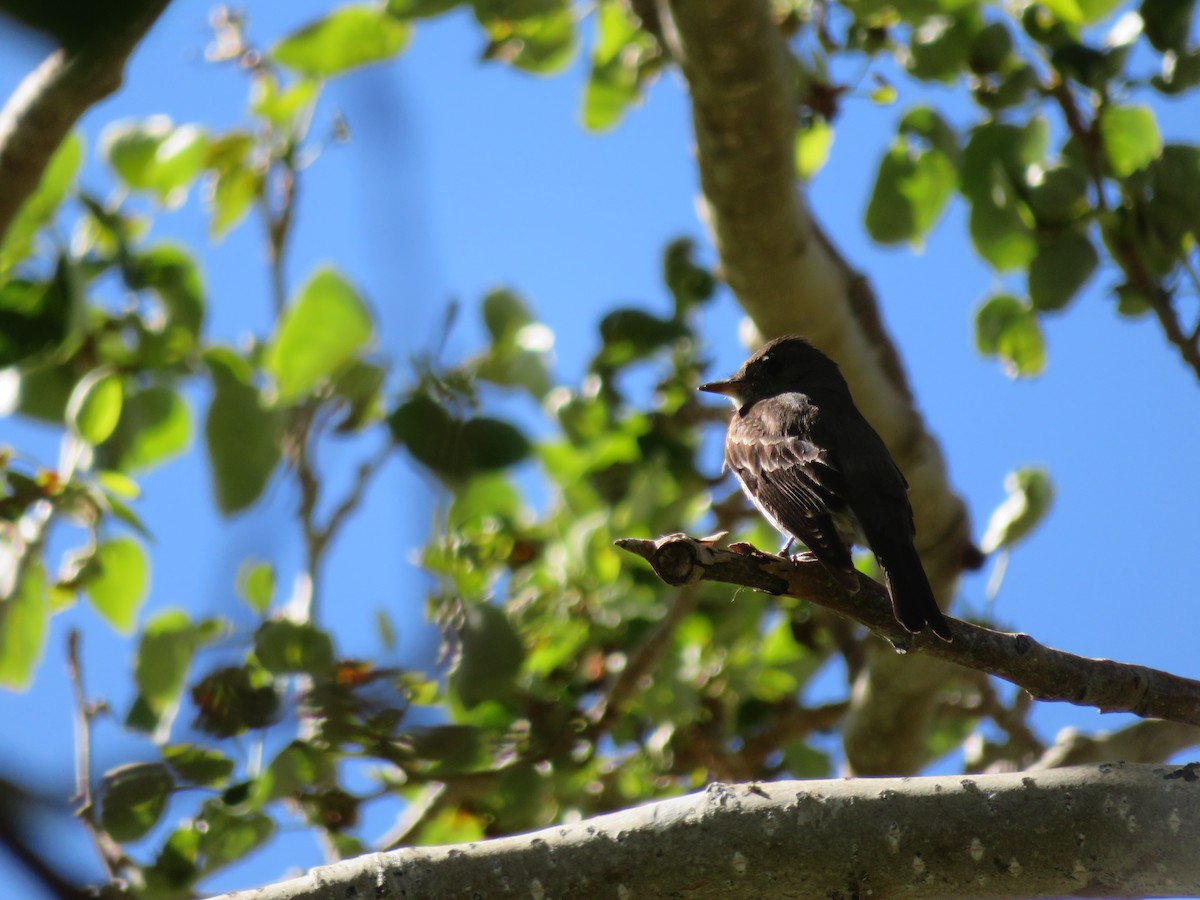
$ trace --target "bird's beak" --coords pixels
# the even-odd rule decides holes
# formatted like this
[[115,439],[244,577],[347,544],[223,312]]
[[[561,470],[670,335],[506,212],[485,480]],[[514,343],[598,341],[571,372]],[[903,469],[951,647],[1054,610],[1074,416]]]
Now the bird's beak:
[[726,380],[707,383],[698,386],[697,390],[729,396],[735,396],[739,391],[744,383],[740,380],[731,378]]

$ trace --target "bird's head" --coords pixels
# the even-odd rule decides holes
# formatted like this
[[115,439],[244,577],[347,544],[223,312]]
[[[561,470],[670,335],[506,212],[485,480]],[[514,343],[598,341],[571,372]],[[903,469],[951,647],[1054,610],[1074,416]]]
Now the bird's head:
[[699,385],[699,390],[726,395],[738,407],[775,395],[792,392],[807,392],[824,387],[845,389],[845,383],[835,362],[801,337],[789,335],[772,340],[752,355],[734,375],[727,379]]

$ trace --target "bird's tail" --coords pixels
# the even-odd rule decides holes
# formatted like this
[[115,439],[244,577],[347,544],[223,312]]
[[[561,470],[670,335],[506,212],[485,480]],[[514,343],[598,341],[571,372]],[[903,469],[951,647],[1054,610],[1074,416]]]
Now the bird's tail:
[[897,621],[909,632],[920,633],[927,625],[941,640],[952,641],[952,635],[949,624],[938,607],[918,554],[912,544],[890,547],[883,552],[876,550],[876,556],[885,575],[887,588]]

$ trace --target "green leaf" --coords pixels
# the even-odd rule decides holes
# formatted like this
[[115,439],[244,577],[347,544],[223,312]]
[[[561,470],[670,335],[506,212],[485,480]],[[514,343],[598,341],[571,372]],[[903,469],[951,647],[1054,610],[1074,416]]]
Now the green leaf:
[[474,771],[489,764],[491,760],[489,752],[490,735],[486,730],[470,725],[443,725],[413,730],[407,735],[414,752],[420,760],[433,763],[433,776]]
[[990,122],[974,129],[963,152],[960,183],[961,191],[971,204],[969,228],[973,242],[980,255],[999,271],[1026,268],[1034,257],[1037,247],[1033,217],[1019,196],[1027,189],[1027,173],[1034,164],[1041,166],[1045,156],[1048,138],[1048,125],[1044,119],[1034,116],[1022,127]]
[[299,624],[286,620],[275,620],[263,624],[255,634],[255,654],[259,662],[266,670],[275,674],[305,673],[312,675],[325,675],[331,670],[334,662],[333,646],[329,635],[311,625]]
[[281,128],[289,126],[298,115],[312,105],[320,94],[320,81],[305,79],[298,79],[286,87],[281,87],[273,73],[264,72],[255,79],[252,89],[250,109],[253,114],[267,119],[275,126]]
[[187,450],[192,440],[192,424],[190,410],[184,398],[173,390],[163,386],[153,386],[125,397],[117,427],[109,438],[98,448],[97,459],[104,467],[124,471],[140,471],[150,469]]
[[525,303],[520,297],[508,290],[499,289],[488,292],[482,303],[482,313],[484,322],[493,343],[512,343],[520,329],[536,320]]
[[604,345],[597,360],[609,367],[619,367],[648,356],[686,334],[686,327],[677,320],[660,318],[635,308],[622,308],[610,312],[601,319],[599,330]]
[[1180,55],[1186,50],[1191,30],[1191,23],[1194,12],[1195,0],[1142,0],[1139,12],[1144,25],[1144,33],[1153,47],[1160,52],[1173,51]]
[[468,420],[462,424],[460,445],[469,449],[468,456],[470,471],[491,471],[509,467],[522,461],[530,455],[532,448],[527,438],[514,426],[501,420],[487,417],[476,417]]
[[1146,106],[1105,107],[1100,114],[1100,133],[1108,160],[1114,174],[1119,178],[1124,178],[1148,166],[1162,153],[1163,143],[1153,112]]
[[234,770],[234,762],[218,751],[200,746],[184,744],[177,744],[163,747],[162,754],[164,760],[180,780],[193,784],[208,787],[216,787],[226,782]]
[[141,635],[135,665],[135,679],[139,692],[139,699],[144,709],[139,711],[137,726],[142,730],[153,731],[165,720],[172,718],[178,705],[194,653],[199,643],[199,634],[185,612],[170,610],[159,614],[149,621]]
[[932,16],[912,32],[908,65],[909,70],[916,78],[951,83],[960,77],[966,66],[973,39],[982,26],[980,14],[974,9],[969,8],[955,17],[945,16]]
[[142,121],[128,120],[115,122],[107,126],[101,136],[101,153],[120,178],[130,187],[140,190],[150,190],[154,184],[155,154],[173,128],[171,120],[164,116],[155,116]]
[[84,141],[78,133],[71,133],[55,150],[42,173],[38,186],[26,199],[13,217],[0,242],[0,275],[32,252],[36,234],[55,214],[67,194],[73,187],[84,158]]
[[915,151],[904,141],[895,142],[882,160],[866,215],[867,228],[873,239],[882,243],[919,242],[939,219],[954,189],[957,174],[953,162],[938,148]]
[[410,25],[379,7],[364,5],[348,5],[335,10],[325,17],[312,23],[277,43],[270,53],[276,61],[304,75],[315,78],[326,78],[340,74],[355,67],[380,61],[398,54],[410,40],[412,30]]
[[1043,335],[1035,313],[1029,306],[1011,295],[999,295],[989,298],[976,314],[976,344],[982,354],[1000,356],[1010,377],[1032,377],[1041,373],[1045,366],[1045,348]]
[[101,543],[96,549],[94,556],[97,572],[85,585],[85,591],[99,614],[121,633],[131,633],[136,623],[138,613],[148,594],[150,579],[150,563],[141,544],[131,538],[119,538]]
[[[29,686],[43,653],[48,627],[49,611],[47,578],[41,562],[31,558],[18,572],[18,580],[12,593],[0,602],[0,686],[13,690],[24,690]],[[14,561],[10,551],[5,551],[6,564],[12,565]]]
[[0,368],[11,366],[48,355],[69,339],[77,308],[82,303],[69,272],[63,271],[65,263],[54,278],[46,282],[33,282],[22,279],[0,279]]
[[675,301],[676,319],[681,318],[693,307],[711,299],[715,293],[717,283],[712,271],[694,261],[695,245],[691,239],[682,238],[670,241],[663,255],[663,280]]
[[187,188],[204,169],[208,158],[209,146],[207,134],[200,128],[194,125],[183,125],[174,129],[158,147],[154,154],[153,187],[164,200]]
[[274,567],[268,562],[247,559],[238,570],[237,577],[237,592],[250,606],[255,612],[261,615],[268,609],[273,599],[275,590],[275,576]]
[[1049,125],[1041,116],[1033,116],[1022,126],[992,122],[986,123],[973,129],[964,149],[961,168],[961,191],[973,203],[984,199],[999,187],[1009,192],[1015,185],[1025,184],[1027,169],[1035,164],[1043,168],[1049,140]]
[[394,439],[406,447],[415,458],[441,476],[454,480],[465,478],[476,472],[503,468],[524,460],[532,450],[527,438],[515,427],[500,420],[483,417],[460,421],[454,418],[438,403],[424,394],[417,394],[408,399],[389,416],[388,421]]
[[989,554],[1000,548],[1010,548],[1029,535],[1046,516],[1053,503],[1055,491],[1053,483],[1047,470],[1039,467],[1026,467],[1010,473],[1005,477],[1005,486],[1008,496],[994,511],[980,545],[983,552]]
[[112,839],[120,843],[135,840],[145,835],[159,820],[175,785],[169,769],[161,763],[136,763],[118,767],[105,773],[101,785],[100,824]]
[[477,603],[467,607],[459,635],[461,646],[458,662],[450,678],[452,686],[465,708],[469,710],[488,700],[505,701],[511,694],[513,681],[519,672],[525,656],[525,647],[505,612],[499,607],[486,603]]
[[1007,25],[1002,22],[991,22],[983,27],[972,39],[967,60],[970,67],[976,74],[989,74],[1004,71],[1009,65],[1013,52],[1014,44],[1012,35]]
[[446,515],[446,522],[455,530],[479,526],[482,521],[490,519],[513,521],[521,510],[521,495],[504,475],[488,474],[471,479],[463,488],[455,493],[454,499]]
[[1151,311],[1150,299],[1143,290],[1130,284],[1126,283],[1118,286],[1115,290],[1117,298],[1117,310],[1119,315],[1131,318],[1142,316]]
[[103,154],[119,176],[132,188],[156,193],[162,202],[175,203],[191,183],[206,167],[209,156],[209,142],[207,134],[196,125],[174,126],[168,117],[154,116],[141,121],[126,121],[114,123],[106,128],[101,140]]
[[137,255],[131,262],[142,284],[155,292],[163,307],[170,326],[182,329],[193,339],[200,336],[205,316],[204,283],[198,267],[187,249],[178,245],[161,243]]
[[477,16],[488,32],[491,40],[484,53],[485,58],[503,61],[519,69],[539,74],[550,74],[560,71],[571,63],[576,47],[574,10],[562,0],[535,0],[531,3],[513,3],[508,0],[474,0],[474,8]]
[[221,170],[217,173],[210,202],[210,235],[217,241],[242,221],[258,198],[263,189],[262,175],[248,165],[236,165]]
[[999,272],[1027,268],[1037,252],[1037,241],[1031,222],[1027,222],[1024,207],[1011,191],[998,185],[995,192],[972,202],[969,218],[969,232],[977,252]]
[[803,181],[809,181],[823,168],[828,160],[835,136],[834,128],[824,118],[814,118],[808,125],[797,129],[794,142],[794,163],[797,177]]
[[203,862],[203,873],[209,874],[242,858],[265,843],[274,834],[275,824],[270,817],[258,811],[237,814],[231,813],[218,800],[209,800],[203,806],[200,817],[204,826],[199,829],[201,836],[198,849]]
[[596,18],[597,38],[594,45],[588,82],[584,93],[583,120],[585,127],[593,131],[602,131],[614,126],[639,94],[641,67],[649,47],[638,27],[638,23],[625,4],[607,0],[599,4]]
[[388,0],[386,9],[388,13],[399,18],[410,19],[432,18],[464,4],[467,0]]
[[279,752],[269,765],[259,785],[263,795],[262,802],[293,796],[301,792],[304,788],[331,780],[335,773],[335,767],[330,754],[317,749],[312,744],[296,740]]
[[1044,227],[1062,226],[1083,218],[1089,210],[1088,195],[1088,175],[1081,169],[1066,164],[1045,170],[1036,182],[1029,187],[1025,197],[1038,225]]
[[227,348],[212,348],[204,356],[213,378],[215,390],[206,423],[206,441],[218,506],[223,514],[231,515],[253,505],[264,490],[281,458],[279,446],[280,413],[263,407],[259,393],[251,384],[252,372],[246,361]]
[[101,368],[89,372],[76,386],[68,402],[66,412],[67,422],[79,437],[93,446],[103,442],[112,434],[120,417],[124,396],[122,378],[108,369]]
[[1099,263],[1099,255],[1086,235],[1073,229],[1046,237],[1040,241],[1037,254],[1030,265],[1028,277],[1029,297],[1034,308],[1042,312],[1063,309],[1094,273]]
[[266,351],[266,369],[276,377],[281,405],[291,404],[308,394],[321,383],[334,377],[351,363],[373,336],[373,324],[368,309],[352,286],[334,269],[321,269],[302,287],[298,296],[285,313],[281,325]]
[[232,737],[245,731],[266,727],[276,721],[279,713],[280,697],[271,683],[260,684],[253,681],[245,668],[238,666],[231,666],[214,671],[200,680],[191,690],[192,699],[198,710],[195,726],[210,735],[220,738]]

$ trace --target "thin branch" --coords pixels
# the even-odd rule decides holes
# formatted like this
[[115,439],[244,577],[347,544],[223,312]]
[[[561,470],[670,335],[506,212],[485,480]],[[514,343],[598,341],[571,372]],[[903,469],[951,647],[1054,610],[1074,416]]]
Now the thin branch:
[[121,850],[104,831],[97,827],[91,787],[91,724],[97,714],[97,709],[87,699],[80,657],[80,632],[73,628],[68,634],[67,647],[68,672],[75,703],[75,736],[76,756],[75,763],[76,793],[74,799],[76,806],[75,814],[88,833],[111,880],[115,880],[120,869],[123,854]]
[[82,115],[97,102],[114,93],[122,84],[124,68],[130,55],[167,5],[168,0],[143,0],[137,3],[110,4],[106,27],[98,28],[83,44],[55,51],[24,79],[0,112],[0,241],[16,214],[38,185],[49,159]]
[[[1187,334],[1172,301],[1172,294],[1148,269],[1134,240],[1127,234],[1117,229],[1110,229],[1107,234],[1113,251],[1113,256],[1131,285],[1141,293],[1154,313],[1169,343],[1177,349],[1182,359],[1200,380],[1200,325],[1191,335]],[[1086,123],[1067,80],[1056,70],[1053,83],[1042,89],[1058,103],[1070,132],[1082,149],[1095,190],[1097,210],[1103,213],[1109,210],[1104,188],[1106,168],[1101,140],[1096,131],[1096,120]],[[1185,258],[1184,269],[1189,269]]]
[[346,496],[331,514],[324,527],[320,528],[318,534],[322,552],[362,501],[371,482],[390,458],[394,449],[392,443],[385,443],[377,452],[375,456],[361,463],[357,470],[355,482]]
[[283,316],[287,298],[286,271],[286,255],[291,235],[298,187],[297,171],[294,160],[295,154],[294,148],[290,148],[281,161],[271,168],[279,185],[279,198],[277,211],[272,209],[269,191],[263,196],[262,207],[266,221],[273,307],[276,320]]
[[616,545],[647,560],[660,578],[673,586],[707,580],[743,585],[770,593],[801,597],[852,618],[904,651],[928,656],[994,675],[1019,686],[1041,701],[1063,701],[1108,712],[1125,712],[1200,726],[1200,682],[1139,665],[1081,657],[1041,645],[1028,635],[1004,633],[950,618],[954,639],[950,644],[928,634],[909,635],[896,622],[884,587],[867,578],[860,577],[861,589],[853,595],[838,587],[818,562],[798,562],[754,551],[743,553],[720,549],[680,533],[655,540],[619,539]]

